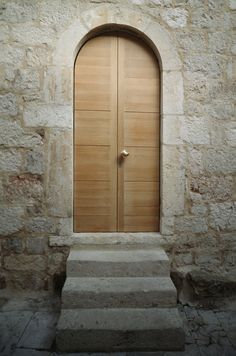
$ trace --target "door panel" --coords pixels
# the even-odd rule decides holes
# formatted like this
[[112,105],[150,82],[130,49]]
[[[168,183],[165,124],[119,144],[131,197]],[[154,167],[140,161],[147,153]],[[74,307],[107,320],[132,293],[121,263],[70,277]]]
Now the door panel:
[[129,112],[125,112],[123,118],[124,116],[124,146],[138,146],[153,147],[157,147],[158,143],[157,134],[159,138],[159,123],[157,119],[157,113],[138,113],[140,112],[133,113]]
[[[151,50],[138,41],[131,41],[129,38],[119,37],[118,42],[119,63],[118,64],[118,151],[121,152],[124,148],[129,152],[129,156],[121,160],[118,169],[118,225],[119,231],[158,231],[159,226],[156,209],[159,204],[159,89],[159,70],[157,62]],[[151,187],[156,186],[156,189],[151,193],[147,194],[147,190]],[[143,207],[139,206],[143,202]]]
[[112,144],[112,121],[110,117],[110,111],[75,111],[75,135],[74,139],[75,141],[75,145],[106,145],[108,146]]
[[74,140],[75,144],[74,153],[74,231],[117,231],[117,225],[117,135],[117,37],[100,36],[93,39],[84,45],[81,50],[75,64],[75,127]]
[[[126,36],[101,36],[92,39],[83,46],[75,63],[75,127],[74,140],[75,144],[74,177],[74,231],[158,231],[159,227],[159,81],[159,69],[157,61],[152,51],[140,41]],[[124,149],[129,152],[129,156],[125,158],[120,154]]]

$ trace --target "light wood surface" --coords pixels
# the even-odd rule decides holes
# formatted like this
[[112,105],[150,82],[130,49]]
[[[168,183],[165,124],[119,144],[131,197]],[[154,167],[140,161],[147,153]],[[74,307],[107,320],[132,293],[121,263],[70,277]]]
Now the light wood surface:
[[74,231],[116,231],[117,227],[117,159],[116,161],[117,150],[117,37],[103,36],[94,38],[83,46],[75,63],[75,123],[74,140],[75,144],[74,151]]
[[[100,36],[89,41],[83,46],[75,63],[75,85],[74,178],[74,231],[148,231],[159,231],[159,106],[159,69],[157,61],[151,50],[139,40],[124,36]],[[122,159],[120,154],[124,149],[129,152],[129,156]]]

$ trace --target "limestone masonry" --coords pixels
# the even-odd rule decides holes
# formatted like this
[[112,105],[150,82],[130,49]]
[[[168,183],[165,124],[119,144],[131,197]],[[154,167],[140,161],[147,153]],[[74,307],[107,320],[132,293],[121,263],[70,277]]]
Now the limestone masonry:
[[[0,252],[0,288],[38,289],[59,289],[64,280],[66,260],[70,248],[50,243],[50,239],[66,239],[72,236],[73,127],[73,64],[77,53],[87,35],[97,27],[111,24],[124,25],[150,39],[159,52],[162,71],[162,112],[161,149],[162,155],[161,182],[162,186],[161,207],[161,243],[171,259],[171,269],[179,289],[186,284],[191,287],[191,293],[201,294],[204,282],[210,283],[210,275],[224,290],[224,283],[236,284],[236,120],[235,116],[236,70],[236,0],[112,0],[108,1],[92,0],[0,0]],[[203,281],[198,289],[201,277]]]

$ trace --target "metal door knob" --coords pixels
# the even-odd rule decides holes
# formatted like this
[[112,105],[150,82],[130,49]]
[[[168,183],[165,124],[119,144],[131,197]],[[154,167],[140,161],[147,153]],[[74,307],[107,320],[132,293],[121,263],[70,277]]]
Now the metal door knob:
[[123,157],[125,157],[129,156],[129,152],[128,152],[125,150],[124,149],[121,153],[122,158]]

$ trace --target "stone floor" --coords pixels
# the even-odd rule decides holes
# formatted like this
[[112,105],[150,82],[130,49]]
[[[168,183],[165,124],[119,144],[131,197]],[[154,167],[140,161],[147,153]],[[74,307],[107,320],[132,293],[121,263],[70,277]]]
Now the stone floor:
[[[9,356],[36,356],[77,355],[86,356],[89,354],[60,354],[56,352],[54,342],[56,324],[59,316],[60,304],[60,298],[50,296],[46,294],[35,295],[31,293],[30,295],[14,295],[14,297],[7,295],[0,295],[0,355]],[[180,305],[179,310],[183,320],[186,334],[186,350],[183,352],[158,352],[148,353],[140,352],[114,353],[109,355],[118,356],[198,356],[236,356],[236,312],[235,308],[225,309],[202,309],[194,307]],[[102,353],[91,355],[102,356]]]

